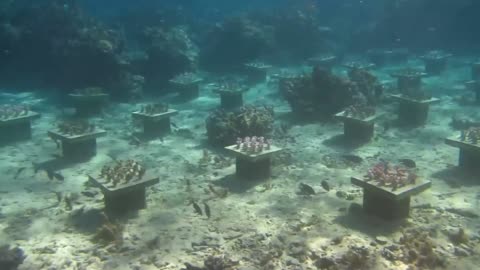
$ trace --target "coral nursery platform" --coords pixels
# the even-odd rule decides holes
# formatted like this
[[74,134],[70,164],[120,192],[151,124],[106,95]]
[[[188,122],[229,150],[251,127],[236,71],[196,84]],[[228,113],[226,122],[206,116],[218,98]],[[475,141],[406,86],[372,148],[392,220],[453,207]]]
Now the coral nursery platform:
[[148,114],[140,112],[133,112],[132,117],[141,121],[142,121],[143,127],[144,135],[148,137],[155,137],[164,135],[171,132],[171,124],[170,117],[178,114],[177,110],[170,109],[167,111],[162,113],[152,114]]
[[95,178],[89,175],[89,182],[100,189],[104,195],[104,201],[107,214],[122,215],[128,212],[146,208],[146,188],[156,184],[159,182],[159,178],[148,174],[146,174],[139,180],[132,180],[126,183],[120,183],[114,187],[106,183],[100,178]]
[[36,118],[40,118],[40,114],[35,112],[30,111],[24,115],[20,115],[16,117],[5,119],[0,119],[0,145],[1,145],[16,141],[26,140],[30,139],[32,135],[31,126],[31,121]]
[[102,130],[96,130],[94,131],[77,135],[70,135],[59,133],[55,131],[48,131],[48,135],[53,139],[61,142],[62,148],[62,153],[64,158],[70,161],[78,161],[78,162],[86,160],[96,155],[96,140],[97,138],[106,134],[106,131]]
[[420,193],[431,187],[431,181],[418,179],[415,184],[412,184],[397,188],[396,190],[392,190],[392,188],[387,186],[380,186],[370,181],[367,181],[361,178],[353,177],[351,179],[351,183],[362,188],[364,192],[363,199],[363,208],[368,213],[382,218],[388,220],[399,219],[408,217],[410,206],[410,197]]
[[283,149],[275,146],[271,146],[269,150],[264,150],[259,153],[248,153],[244,152],[235,145],[225,147],[226,150],[234,154],[236,158],[236,175],[242,179],[255,180],[262,180],[270,178],[271,174],[271,157],[275,154],[283,150]]
[[467,142],[462,141],[457,137],[453,136],[445,139],[445,143],[453,147],[459,148],[459,157],[458,166],[468,171],[475,172],[480,172],[480,145],[474,144]]

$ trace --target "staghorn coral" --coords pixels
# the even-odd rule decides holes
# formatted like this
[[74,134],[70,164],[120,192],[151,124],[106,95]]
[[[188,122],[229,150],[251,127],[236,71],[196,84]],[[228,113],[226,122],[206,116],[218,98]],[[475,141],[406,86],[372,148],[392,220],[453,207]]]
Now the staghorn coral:
[[258,136],[266,136],[272,131],[273,127],[274,115],[273,108],[265,106],[262,107],[246,106],[237,111],[228,112],[220,109],[215,111],[209,115],[206,121],[206,125],[208,140],[210,144],[218,146],[224,146],[234,144],[236,140],[236,138],[248,136],[255,133]]

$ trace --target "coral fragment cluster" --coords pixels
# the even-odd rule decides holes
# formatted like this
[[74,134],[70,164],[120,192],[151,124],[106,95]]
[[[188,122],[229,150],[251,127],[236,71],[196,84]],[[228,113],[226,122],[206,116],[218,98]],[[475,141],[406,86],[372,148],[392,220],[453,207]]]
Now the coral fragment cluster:
[[104,184],[111,184],[111,187],[116,187],[120,184],[127,184],[133,181],[140,181],[145,174],[146,168],[142,166],[139,162],[132,160],[127,160],[123,161],[121,160],[117,160],[114,166],[104,165],[100,173],[99,178],[104,179]]
[[96,128],[94,124],[92,124],[85,120],[73,120],[69,121],[64,121],[60,123],[57,124],[57,131],[61,134],[69,136],[75,136],[82,135],[94,132]]
[[154,103],[156,104],[151,104],[145,105],[140,108],[140,113],[150,115],[154,115],[164,113],[168,111],[169,109],[169,108],[168,104],[162,103]]
[[365,119],[371,116],[375,115],[375,107],[371,106],[363,105],[352,105],[348,107],[345,110],[343,115],[346,117],[360,119]]
[[267,139],[266,139],[262,136],[257,137],[257,136],[248,137],[248,136],[244,138],[237,138],[235,149],[236,149],[249,154],[257,154],[263,152],[264,150],[268,151],[271,147],[271,140]]
[[367,181],[372,181],[376,182],[379,186],[383,186],[390,187],[394,191],[401,187],[402,187],[416,183],[417,177],[416,173],[412,171],[412,170],[400,165],[395,165],[388,163],[390,162],[382,161],[373,166],[367,173],[363,178]]
[[0,108],[0,120],[8,120],[28,115],[30,110],[28,105],[1,105]]
[[202,80],[201,79],[197,74],[190,72],[186,72],[179,74],[170,80],[173,83],[181,85],[188,85],[197,83]]
[[461,141],[473,144],[478,144],[478,143],[480,139],[480,127],[476,126],[477,127],[469,127],[468,129],[464,130],[461,131],[460,138]]

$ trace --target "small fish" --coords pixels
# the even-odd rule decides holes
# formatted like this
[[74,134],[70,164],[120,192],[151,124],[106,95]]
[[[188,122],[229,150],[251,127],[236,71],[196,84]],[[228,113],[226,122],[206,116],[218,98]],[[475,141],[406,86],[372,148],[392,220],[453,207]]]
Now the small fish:
[[194,208],[196,214],[203,215],[202,209],[200,207],[196,202],[192,202],[192,204]]
[[58,204],[59,203],[62,201],[62,196],[63,198],[62,192],[56,191],[52,191],[56,196]]
[[56,159],[61,159],[62,157],[62,155],[54,153],[50,155]]
[[414,160],[410,159],[399,159],[399,162],[405,166],[409,168],[416,168],[416,164]]
[[306,195],[308,196],[313,195],[315,194],[315,190],[309,185],[308,184],[300,183],[299,186],[299,192],[296,194],[301,195]]
[[171,122],[172,127],[176,128],[177,130],[178,128],[178,127],[175,123]]
[[204,207],[205,213],[208,219],[209,217],[210,219],[211,213],[210,208],[208,204],[204,202]]
[[19,175],[23,172],[26,167],[22,167],[18,168],[18,169],[14,177],[14,179],[17,179]]
[[330,187],[327,181],[325,180],[324,179],[321,183],[322,188],[324,188],[327,192],[330,191]]
[[45,169],[45,171],[49,180],[65,181],[64,180],[64,176],[62,174],[52,171],[54,170],[49,169]]

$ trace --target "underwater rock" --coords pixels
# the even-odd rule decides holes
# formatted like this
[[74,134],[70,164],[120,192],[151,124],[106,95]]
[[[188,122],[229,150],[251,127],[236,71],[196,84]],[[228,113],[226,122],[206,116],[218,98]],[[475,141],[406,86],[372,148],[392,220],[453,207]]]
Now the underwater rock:
[[26,256],[24,254],[22,249],[18,247],[12,248],[11,248],[7,245],[5,246],[1,246],[0,249],[0,269],[5,270],[15,270],[19,267],[18,266],[22,264]]

